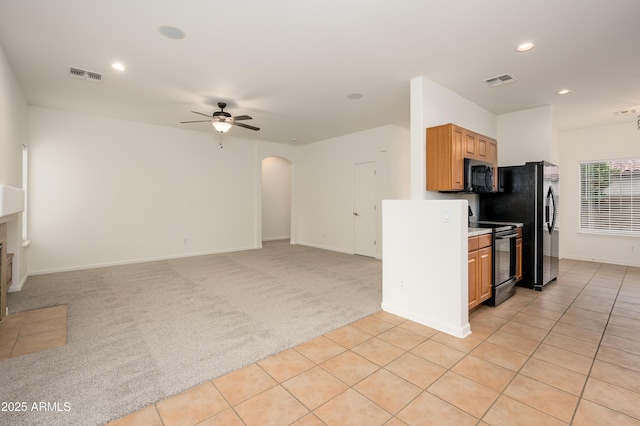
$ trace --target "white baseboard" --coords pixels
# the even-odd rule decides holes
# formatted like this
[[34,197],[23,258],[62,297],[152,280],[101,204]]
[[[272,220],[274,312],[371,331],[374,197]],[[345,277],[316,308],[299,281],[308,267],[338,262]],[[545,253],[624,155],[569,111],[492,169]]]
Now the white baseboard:
[[472,334],[471,328],[469,323],[459,325],[457,324],[446,323],[426,315],[410,311],[406,309],[383,302],[381,305],[383,311],[391,313],[437,330],[451,335],[455,337],[462,338],[466,337]]
[[290,236],[287,235],[287,236],[274,237],[264,238],[263,237],[262,241],[271,241],[286,240],[290,240]]
[[14,285],[12,284],[7,290],[8,293],[18,292],[22,290],[25,284],[28,277],[28,275],[26,275],[19,283],[18,285]]
[[560,259],[574,260],[591,262],[617,265],[626,266],[636,267],[640,267],[640,262],[626,261],[620,261],[620,259],[595,258],[590,258],[582,256],[566,255],[561,255]]
[[129,260],[125,260],[92,264],[58,268],[45,269],[41,270],[29,271],[29,275],[40,275],[52,273],[76,271],[113,266],[117,266],[150,262],[164,260],[194,257],[199,256],[232,252],[257,249],[257,247],[251,246],[239,247],[227,249],[192,253],[182,253],[174,255],[162,256]]

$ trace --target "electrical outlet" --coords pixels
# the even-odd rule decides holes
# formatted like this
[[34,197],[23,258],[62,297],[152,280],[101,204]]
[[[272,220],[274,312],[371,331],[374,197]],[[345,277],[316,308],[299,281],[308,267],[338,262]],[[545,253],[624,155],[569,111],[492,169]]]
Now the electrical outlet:
[[404,290],[405,286],[405,285],[403,280],[400,280],[399,285],[400,289],[403,290]]

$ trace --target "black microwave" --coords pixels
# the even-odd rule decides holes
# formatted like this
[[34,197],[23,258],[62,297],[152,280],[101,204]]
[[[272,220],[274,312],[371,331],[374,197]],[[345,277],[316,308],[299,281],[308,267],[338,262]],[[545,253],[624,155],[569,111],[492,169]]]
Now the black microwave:
[[484,193],[493,192],[493,165],[483,161],[466,158],[464,160],[464,192],[475,193]]

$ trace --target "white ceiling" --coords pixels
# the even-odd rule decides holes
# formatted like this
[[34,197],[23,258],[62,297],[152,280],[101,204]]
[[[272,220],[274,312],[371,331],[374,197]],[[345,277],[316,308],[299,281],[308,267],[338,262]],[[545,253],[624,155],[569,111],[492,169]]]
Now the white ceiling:
[[[391,123],[409,127],[409,81],[423,75],[497,114],[554,104],[555,121],[560,130],[626,121],[635,126],[638,114],[616,116],[613,112],[640,105],[640,62],[638,30],[640,0],[360,0],[241,0],[229,1],[208,0],[0,0],[0,41],[29,104],[214,133],[209,123],[182,124],[178,122],[199,119],[191,110],[209,114],[217,110],[217,101],[226,101],[232,115],[248,114],[254,119],[245,123],[261,127],[259,133],[236,127],[229,131],[238,136],[284,143],[304,144]],[[102,84],[97,84],[68,77],[69,66],[105,74]],[[512,72],[518,82],[493,89],[484,83],[485,78]],[[164,24],[182,29],[187,37],[173,41],[157,31]],[[515,46],[524,41],[533,41],[537,46],[528,53],[515,53]],[[121,60],[128,69],[117,73],[109,64]],[[573,93],[558,97],[556,90],[569,87]],[[349,93],[362,93],[361,100],[347,99]]]

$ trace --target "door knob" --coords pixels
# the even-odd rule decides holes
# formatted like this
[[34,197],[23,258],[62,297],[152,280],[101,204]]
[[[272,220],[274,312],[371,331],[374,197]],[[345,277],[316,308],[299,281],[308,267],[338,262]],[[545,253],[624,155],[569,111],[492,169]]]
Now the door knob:
[[353,215],[355,216],[359,216],[357,212],[354,212]]

